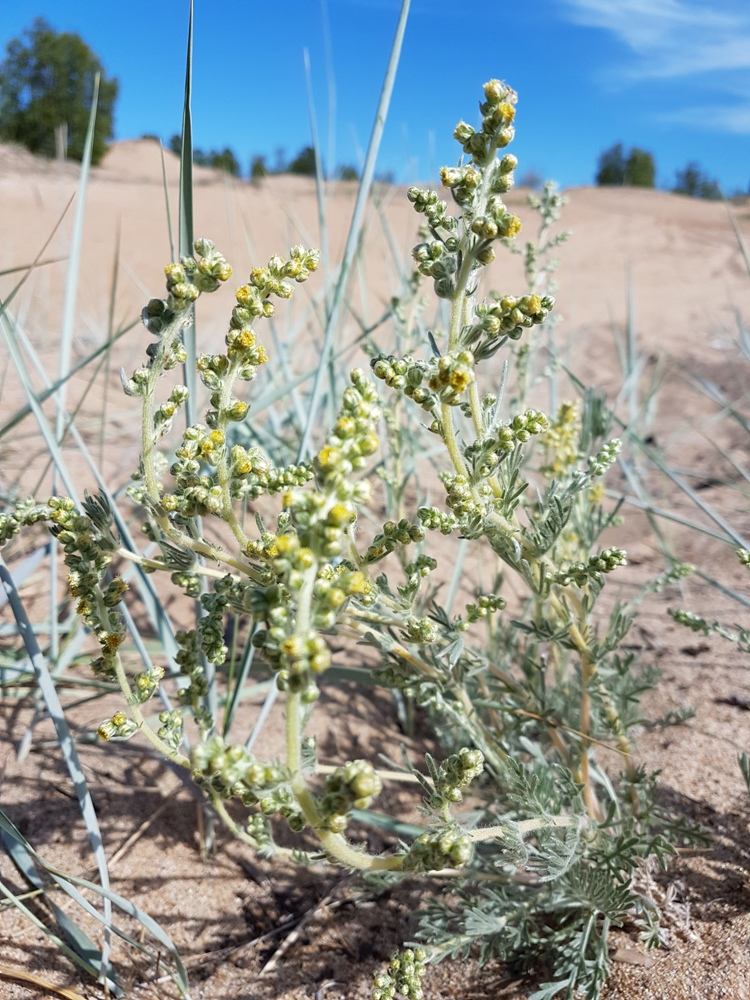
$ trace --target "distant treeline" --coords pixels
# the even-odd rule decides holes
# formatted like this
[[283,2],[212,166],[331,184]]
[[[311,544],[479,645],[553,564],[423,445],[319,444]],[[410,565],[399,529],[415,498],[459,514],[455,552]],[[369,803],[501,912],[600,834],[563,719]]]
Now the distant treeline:
[[[316,176],[316,154],[313,146],[305,146],[289,161],[284,149],[277,149],[273,166],[268,164],[266,155],[256,155],[251,158],[247,172],[243,172],[242,165],[235,153],[229,146],[219,150],[205,151],[201,149],[193,149],[193,160],[195,164],[224,171],[234,177],[246,176],[251,179],[258,179],[277,174],[294,174],[304,176]],[[338,165],[334,175],[338,180],[351,181],[359,180],[360,174],[355,166],[348,164]],[[166,144],[171,151],[179,155],[181,150],[181,136],[175,133]],[[380,174],[378,180],[384,183],[394,183],[393,173]],[[144,135],[143,138],[160,139],[154,135]]]
[[[626,186],[652,188],[656,186],[656,169],[653,155],[649,152],[636,147],[626,151],[622,143],[617,143],[600,155],[595,179],[596,184],[600,186]],[[668,188],[672,192],[698,198],[717,200],[722,197],[722,190],[719,182],[705,173],[696,162],[689,162],[684,169],[676,171],[676,177],[674,185]],[[750,193],[750,188],[748,192],[738,191],[733,192],[733,197]]]

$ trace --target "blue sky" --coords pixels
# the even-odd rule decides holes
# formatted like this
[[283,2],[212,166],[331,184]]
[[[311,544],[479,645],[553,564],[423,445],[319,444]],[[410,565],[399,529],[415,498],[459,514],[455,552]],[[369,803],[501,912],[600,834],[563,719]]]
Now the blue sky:
[[[458,119],[476,122],[482,82],[496,76],[520,92],[513,150],[520,160],[518,178],[530,170],[570,187],[592,182],[600,152],[618,141],[653,152],[659,186],[671,186],[676,170],[695,160],[730,193],[750,186],[750,0],[514,0],[467,3],[454,0],[413,0],[378,170],[392,171],[400,182],[428,181],[443,163],[454,163],[459,149],[450,135]],[[317,120],[322,145],[336,164],[357,163],[366,147],[401,0],[292,0],[275,4],[240,0],[195,0],[193,127],[197,148],[233,147],[246,171],[252,154],[265,154],[272,165],[280,148],[290,156],[311,141],[302,50],[309,50]],[[137,0],[97,4],[94,18],[90,0],[18,0],[1,5],[0,49],[37,16],[44,16],[56,30],[78,32],[120,82],[115,137],[125,139],[152,132],[166,138],[180,130],[188,0]],[[333,68],[334,90],[329,85],[328,62]]]

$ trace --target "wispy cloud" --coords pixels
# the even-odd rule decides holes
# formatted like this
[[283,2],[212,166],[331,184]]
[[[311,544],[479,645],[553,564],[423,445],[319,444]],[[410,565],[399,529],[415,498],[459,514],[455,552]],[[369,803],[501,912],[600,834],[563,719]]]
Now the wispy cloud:
[[571,20],[580,25],[599,28],[612,32],[628,47],[636,58],[634,63],[623,64],[620,68],[622,78],[674,78],[718,71],[750,69],[750,8],[746,0],[715,0],[711,7],[703,0],[575,0],[565,0],[565,6]]
[[728,106],[724,105],[717,105],[693,106],[659,114],[659,120],[667,123],[691,126],[695,126],[696,121],[700,121],[703,127],[718,131],[740,135],[750,134],[750,102],[743,105]]

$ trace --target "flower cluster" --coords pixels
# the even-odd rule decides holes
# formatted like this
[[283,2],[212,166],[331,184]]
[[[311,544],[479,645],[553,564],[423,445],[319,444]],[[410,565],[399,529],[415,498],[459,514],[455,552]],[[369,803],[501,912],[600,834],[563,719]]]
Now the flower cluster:
[[138,728],[137,724],[130,720],[124,712],[118,711],[109,719],[104,721],[97,730],[97,734],[102,740],[111,741],[125,740],[129,739],[134,735]]
[[428,382],[429,386],[437,395],[441,403],[456,405],[463,394],[475,380],[474,365],[475,360],[473,354],[469,351],[465,350],[460,352],[447,354],[439,358],[437,364],[437,369]]
[[412,842],[404,859],[403,868],[407,871],[437,871],[449,867],[458,867],[468,864],[473,856],[473,845],[471,839],[457,827],[451,826],[446,829],[423,833]]
[[[167,265],[165,271],[167,282],[167,299],[151,299],[142,312],[142,320],[146,328],[159,339],[147,347],[148,364],[135,370],[130,380],[123,377],[123,388],[127,395],[146,397],[153,389],[154,379],[186,360],[186,352],[180,340],[180,332],[189,320],[192,307],[201,293],[214,291],[231,276],[232,270],[224,257],[210,240],[200,239],[194,242],[194,256],[185,256],[177,263]],[[156,429],[165,422],[163,415]]]
[[418,512],[418,516],[421,523],[427,530],[438,531],[444,535],[448,535],[452,533],[458,525],[458,520],[453,514],[444,512],[438,508],[433,506],[430,507],[424,506],[419,508]]
[[478,596],[476,603],[470,603],[466,605],[466,623],[472,624],[491,615],[505,608],[506,604],[505,600],[498,595],[492,594],[482,594]]
[[355,760],[335,769],[333,773],[326,776],[324,792],[319,804],[319,810],[328,829],[341,834],[347,827],[350,813],[353,808],[364,809],[369,807],[382,788],[381,780],[370,763],[364,760]]
[[387,521],[383,525],[382,531],[374,537],[363,558],[364,562],[370,564],[378,561],[395,550],[397,547],[407,545],[413,542],[421,542],[424,538],[424,531],[421,525],[412,523],[406,518],[402,518],[399,522]]
[[600,450],[597,455],[588,459],[589,473],[592,477],[602,477],[616,460],[621,450],[621,439],[614,438],[603,446]]
[[424,383],[436,375],[437,361],[415,360],[410,354],[398,359],[392,356],[379,355],[371,359],[370,364],[374,375],[390,387],[398,389],[428,412],[434,412],[439,406],[438,396],[425,387]]
[[621,566],[627,565],[626,553],[622,548],[612,547],[590,557],[586,563],[578,562],[559,571],[554,574],[554,581],[562,586],[568,586],[572,584],[581,587],[592,581],[600,583],[603,575],[611,572]]
[[291,488],[284,493],[284,530],[245,547],[248,554],[261,558],[273,582],[255,589],[250,597],[250,609],[256,619],[267,625],[256,632],[253,640],[276,673],[279,688],[299,693],[304,702],[311,702],[319,695],[315,677],[331,665],[330,651],[319,631],[332,629],[352,596],[368,602],[373,586],[365,573],[340,559],[351,545],[350,533],[357,516],[357,507],[370,497],[368,482],[353,478],[379,446],[376,428],[380,415],[376,390],[359,368],[351,372],[351,385],[346,389],[334,430],[313,461],[316,489]]
[[484,768],[484,757],[480,751],[462,747],[459,752],[448,757],[440,766],[438,773],[438,778],[435,784],[436,794],[430,803],[433,807],[438,808],[442,806],[444,802],[460,803],[463,797],[462,790],[481,774]]
[[424,215],[429,231],[441,229],[449,233],[458,229],[458,219],[447,214],[447,204],[440,200],[436,192],[431,190],[414,187],[410,187],[407,192],[407,197],[419,214]]
[[247,806],[257,806],[264,815],[278,814],[284,818],[292,829],[298,832],[306,826],[304,819],[289,784],[291,776],[287,768],[279,764],[264,764],[256,759],[245,747],[239,744],[227,744],[219,735],[213,735],[192,748],[190,759],[193,776],[200,785],[212,789],[225,799],[238,798]]
[[562,403],[555,418],[544,433],[542,439],[542,444],[545,450],[545,462],[542,470],[548,478],[561,477],[579,460],[579,441],[581,429],[581,409],[579,401]]
[[424,978],[427,953],[423,948],[413,949],[406,949],[392,957],[386,972],[377,974],[374,978],[371,1000],[393,1000],[397,995],[407,1000],[422,1000],[424,995],[420,981]]
[[528,294],[519,297],[508,295],[494,297],[490,302],[479,303],[476,308],[474,322],[464,327],[461,333],[461,343],[471,347],[478,361],[492,356],[508,339],[517,341],[526,330],[545,322],[554,305],[554,298],[549,295]]
[[77,599],[77,611],[98,641],[102,653],[92,661],[92,668],[96,674],[108,678],[115,676],[119,648],[125,640],[125,629],[118,605],[127,585],[121,578],[115,577],[107,581],[106,577],[116,543],[109,526],[111,518],[105,503],[97,498],[87,498],[81,511],[76,510],[74,502],[67,497],[51,497],[47,504],[47,514],[51,531],[63,548],[65,562],[68,568],[68,584],[71,595]]
[[[513,124],[518,96],[516,92],[497,79],[492,79],[484,85],[485,102],[479,105],[483,120],[479,132],[462,120],[455,128],[454,137],[462,146],[464,153],[471,157],[472,164],[482,167],[486,167],[494,162],[497,149],[506,147],[513,139],[515,133]],[[505,175],[517,166],[514,161],[509,167],[501,160],[499,164],[501,174]]]
[[481,439],[475,441],[464,448],[464,456],[471,472],[471,483],[479,484],[488,477],[495,473],[500,463],[510,455],[518,445],[526,444],[532,436],[543,434],[549,425],[546,415],[540,411],[531,408],[513,417],[510,422],[501,426]]

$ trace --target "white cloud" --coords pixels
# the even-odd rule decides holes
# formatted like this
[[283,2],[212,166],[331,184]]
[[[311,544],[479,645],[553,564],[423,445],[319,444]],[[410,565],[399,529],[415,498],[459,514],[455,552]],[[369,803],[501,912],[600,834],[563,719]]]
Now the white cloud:
[[715,0],[710,10],[706,1],[682,0],[564,0],[570,19],[581,25],[610,31],[636,55],[636,63],[621,67],[620,77],[625,79],[674,78],[707,72],[750,69],[750,10],[746,0]]
[[664,113],[658,116],[658,120],[667,123],[686,125],[695,127],[698,122],[702,129],[707,129],[740,135],[750,134],[750,102],[743,105],[728,106],[724,105],[713,105],[692,107]]

